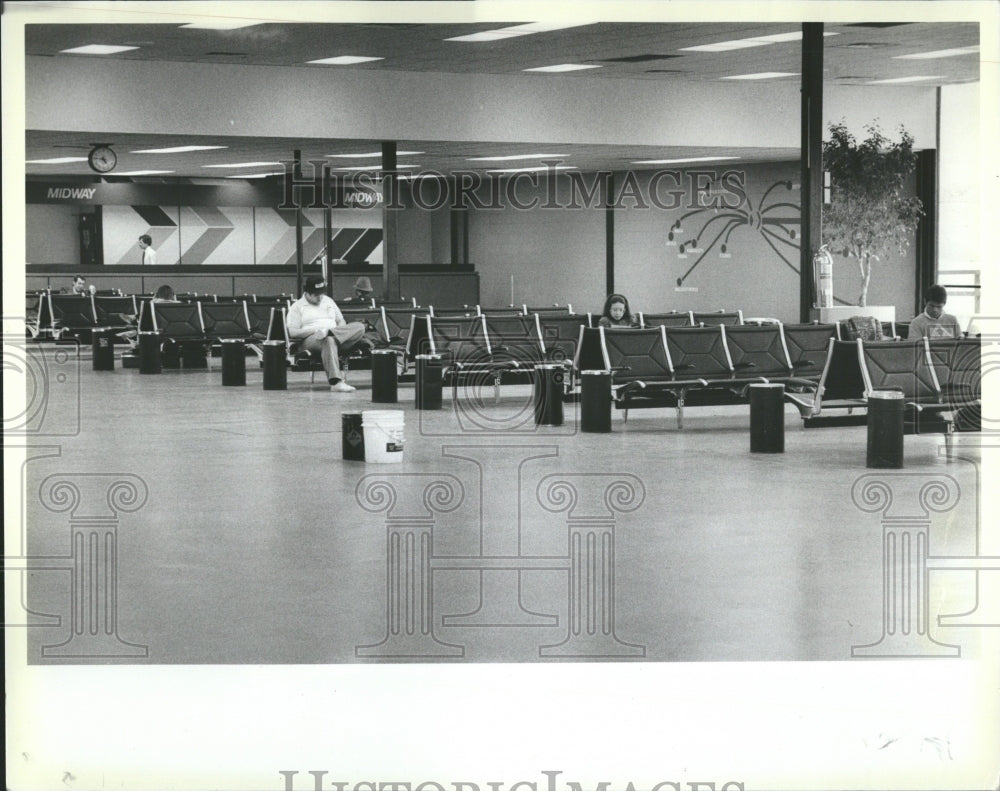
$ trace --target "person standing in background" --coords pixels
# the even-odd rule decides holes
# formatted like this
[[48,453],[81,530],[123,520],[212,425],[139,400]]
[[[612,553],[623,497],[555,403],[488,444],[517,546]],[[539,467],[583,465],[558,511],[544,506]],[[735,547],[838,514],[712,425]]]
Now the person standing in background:
[[142,257],[142,265],[147,266],[152,266],[156,265],[157,259],[156,251],[152,247],[152,238],[147,234],[143,234],[138,239]]

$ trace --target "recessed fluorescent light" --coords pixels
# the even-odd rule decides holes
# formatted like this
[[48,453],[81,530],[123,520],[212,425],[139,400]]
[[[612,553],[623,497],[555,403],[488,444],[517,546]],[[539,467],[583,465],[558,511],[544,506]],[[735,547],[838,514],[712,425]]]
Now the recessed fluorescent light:
[[647,160],[633,161],[632,164],[672,164],[696,162],[705,162],[731,160],[737,159],[737,157],[727,156],[718,156],[716,157],[700,157],[684,158]]
[[906,55],[892,56],[896,59],[932,59],[945,58],[978,53],[981,48],[977,45],[965,47],[910,54]]
[[563,154],[522,154],[520,155],[513,155],[486,157],[482,157],[466,158],[466,161],[509,161],[552,158],[557,158],[567,156]]
[[224,149],[229,147],[220,145],[208,146],[188,145],[190,146],[182,146],[154,149],[136,150],[129,152],[135,154],[155,154],[182,153],[207,150]]
[[170,170],[137,170],[135,171],[117,172],[104,174],[108,176],[136,176],[157,175],[173,173],[176,171]]
[[73,54],[106,55],[118,53],[131,50],[140,49],[136,46],[122,46],[93,44],[59,51],[62,53]]
[[271,177],[272,176],[283,175],[283,172],[273,173],[246,174],[238,175],[233,175],[225,176],[226,179],[254,179]]
[[523,69],[523,71],[530,72],[544,72],[548,73],[565,72],[601,68],[601,65],[573,64],[557,64],[551,66],[539,67]]
[[[382,157],[382,152],[364,152],[366,153],[348,154],[329,154],[325,157],[332,158],[355,158],[378,157]],[[397,151],[396,156],[417,155],[425,153],[421,151]]]
[[727,76],[719,79],[732,80],[755,80],[774,79],[786,77],[793,77],[798,76],[798,73],[774,72],[763,72],[761,73],[754,73],[748,74]]
[[26,164],[63,164],[77,162],[87,162],[87,157],[56,157],[58,158],[26,160]]
[[306,62],[313,64],[336,65],[351,65],[374,61],[383,60],[383,57],[354,56],[345,55],[328,58],[313,60]]
[[211,18],[186,24],[180,26],[181,28],[196,29],[229,30],[236,29],[263,24],[262,22],[220,18]]
[[278,166],[284,164],[280,162],[266,161],[262,161],[260,162],[248,162],[228,164],[222,164],[204,165],[201,167],[210,168],[239,168],[265,166]]
[[[801,31],[791,31],[791,32],[739,39],[681,48],[680,51],[710,52],[722,52],[801,40],[802,36]],[[825,37],[839,34],[834,32],[824,32]]]
[[868,84],[879,84],[906,83],[940,79],[944,79],[945,78],[939,75],[937,76],[915,76],[895,78],[870,81]]
[[557,170],[576,169],[574,166],[560,165],[549,167],[531,167],[519,168],[497,169],[489,169],[485,172],[492,173],[509,173],[532,172],[543,172],[551,170]]
[[580,26],[589,23],[558,23],[535,22],[490,30],[445,39],[445,41],[477,42],[494,41],[538,33],[547,32]]

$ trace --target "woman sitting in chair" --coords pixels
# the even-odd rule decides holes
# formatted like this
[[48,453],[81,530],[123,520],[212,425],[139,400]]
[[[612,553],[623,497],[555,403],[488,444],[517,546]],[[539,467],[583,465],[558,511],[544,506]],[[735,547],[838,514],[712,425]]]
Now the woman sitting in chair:
[[599,320],[599,326],[608,328],[613,327],[634,327],[639,326],[633,321],[627,298],[620,294],[615,293],[608,296],[606,300],[602,314]]

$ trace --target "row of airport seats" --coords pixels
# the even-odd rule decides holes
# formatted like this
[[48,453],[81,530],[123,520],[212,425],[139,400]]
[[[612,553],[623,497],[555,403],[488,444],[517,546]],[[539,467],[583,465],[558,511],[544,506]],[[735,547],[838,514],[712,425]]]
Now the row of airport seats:
[[[498,395],[501,383],[531,381],[536,364],[557,362],[567,367],[566,397],[572,397],[584,370],[604,370],[613,372],[615,407],[625,410],[653,406],[674,406],[682,427],[684,405],[745,402],[750,383],[777,382],[785,384],[789,399],[799,410],[807,426],[836,423],[831,411],[845,408],[849,415],[865,406],[868,392],[881,387],[874,375],[864,376],[857,349],[879,348],[871,342],[846,341],[841,327],[834,324],[784,325],[772,319],[692,326],[690,317],[680,326],[659,323],[633,329],[591,327],[593,316],[569,313],[570,305],[496,309],[487,314],[481,306],[453,311],[382,305],[377,309],[345,305],[343,310],[348,321],[362,321],[378,335],[378,345],[396,351],[404,377],[419,353],[437,355],[444,361],[446,379],[456,388],[462,383],[492,383]],[[315,371],[319,362],[299,353],[288,336],[286,323],[288,299],[267,302],[200,300],[178,303],[153,303],[136,295],[125,297],[91,297],[95,316],[128,325],[129,311],[139,310],[139,330],[156,332],[171,343],[208,349],[226,339],[241,339],[259,354],[261,341],[284,341],[290,368]],[[944,410],[928,408],[930,404],[950,404],[953,391],[941,386],[934,393],[904,388],[925,419]],[[920,382],[914,343],[882,342],[913,362],[898,375]],[[968,390],[978,394],[977,354],[961,357],[964,378],[976,380]],[[951,370],[952,353],[939,351],[936,340],[926,347],[935,351],[936,371]],[[58,296],[85,302],[87,297]],[[949,377],[942,374],[937,381],[948,383]]]
[[874,391],[898,391],[904,400],[904,433],[945,433],[947,442],[953,430],[978,430],[981,395],[981,339],[976,338],[894,341],[839,340],[832,325],[786,325],[774,324],[688,328],[608,329],[587,330],[598,334],[605,371],[612,373],[612,397],[616,408],[626,410],[640,408],[675,407],[679,429],[683,427],[684,406],[748,403],[751,384],[784,384],[787,400],[797,407],[806,427],[864,423],[868,400]]

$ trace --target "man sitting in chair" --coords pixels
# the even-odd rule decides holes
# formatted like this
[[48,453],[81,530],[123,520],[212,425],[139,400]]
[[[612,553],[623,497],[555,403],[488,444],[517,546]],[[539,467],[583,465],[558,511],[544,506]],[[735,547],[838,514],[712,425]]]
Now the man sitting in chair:
[[342,300],[346,303],[371,305],[373,288],[370,279],[365,276],[360,276],[354,283],[352,296],[344,300]]
[[947,301],[947,291],[943,286],[933,285],[927,291],[925,297],[925,309],[923,313],[913,319],[910,323],[908,334],[908,339],[913,340],[927,337],[932,339],[941,338],[961,338],[962,334],[959,323],[955,316],[944,312],[944,308]]
[[326,295],[327,282],[320,276],[310,276],[306,278],[303,296],[291,305],[287,315],[287,326],[290,339],[302,340],[301,348],[311,353],[319,352],[329,381],[331,392],[351,392],[356,389],[344,381],[338,358],[339,351],[346,351],[355,346],[363,337],[366,328],[359,322],[347,323],[333,299]]

